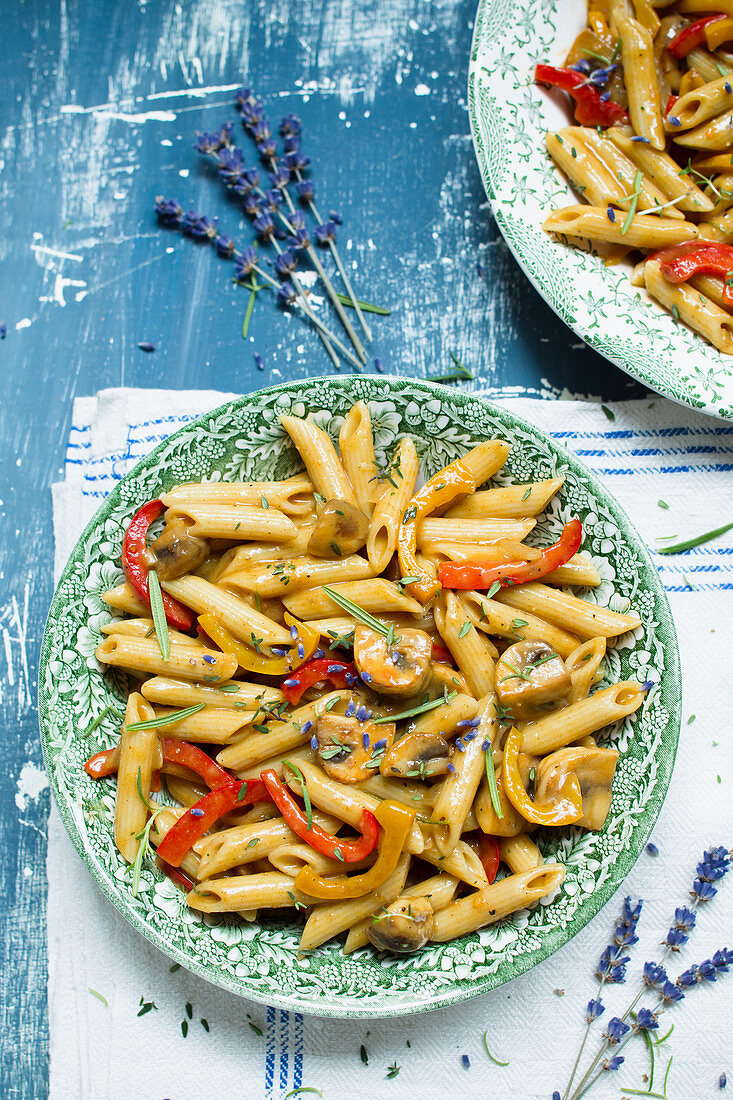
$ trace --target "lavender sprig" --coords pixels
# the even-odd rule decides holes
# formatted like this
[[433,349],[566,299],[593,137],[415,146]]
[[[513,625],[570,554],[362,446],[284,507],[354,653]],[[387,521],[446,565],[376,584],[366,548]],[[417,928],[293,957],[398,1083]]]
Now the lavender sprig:
[[324,324],[310,308],[307,300],[296,300],[294,288],[286,290],[257,263],[257,248],[250,245],[239,251],[230,237],[217,233],[217,219],[201,215],[194,211],[184,213],[179,202],[157,195],[154,208],[161,224],[167,227],[180,229],[184,234],[202,242],[212,244],[220,257],[235,261],[235,281],[255,293],[262,288],[251,282],[245,282],[255,272],[270,287],[274,289],[281,305],[298,305],[324,338],[331,342],[348,358],[359,367],[350,352]]
[[[289,208],[292,220],[295,208],[287,186],[292,172],[300,174],[310,163],[309,158],[300,155],[298,137],[300,130],[300,122],[293,114],[284,119],[281,128],[285,127],[285,163],[278,163],[276,148],[262,102],[248,89],[241,89],[235,98],[243,126],[252,136],[262,159],[270,168],[272,184],[280,190]],[[309,241],[306,250],[310,260],[323,282],[329,297],[360,359],[366,363],[366,352],[349,319],[315,251]],[[354,303],[355,299],[348,280],[344,280]],[[334,227],[331,244],[335,237]]]
[[[712,900],[717,895],[717,887],[712,885],[725,876],[732,867],[731,853],[721,845],[705,852],[697,867],[691,891],[691,906],[676,907],[673,921],[662,943],[664,949],[659,962],[647,961],[643,968],[641,989],[621,1016],[610,1019],[599,1050],[569,1100],[580,1100],[604,1072],[616,1070],[623,1062],[620,1052],[635,1034],[644,1034],[657,1029],[659,1016],[684,999],[686,991],[698,984],[714,982],[733,965],[733,950],[725,948],[716,951],[712,957],[692,966],[680,974],[674,982],[670,980],[663,964],[686,944],[697,920],[697,909]],[[617,922],[611,944],[603,952],[596,974],[599,980],[599,992],[605,982],[624,982],[628,958],[624,953],[637,942],[636,929],[641,910],[641,901],[634,908],[626,898],[621,917]],[[602,1013],[603,1007],[599,998],[588,1003],[586,1031],[563,1100],[569,1096],[591,1023]],[[641,1007],[634,1016],[634,1010],[642,997],[653,992],[658,996],[655,1008]],[[613,1050],[612,1058],[605,1057]],[[632,1024],[625,1022],[631,1016]]]

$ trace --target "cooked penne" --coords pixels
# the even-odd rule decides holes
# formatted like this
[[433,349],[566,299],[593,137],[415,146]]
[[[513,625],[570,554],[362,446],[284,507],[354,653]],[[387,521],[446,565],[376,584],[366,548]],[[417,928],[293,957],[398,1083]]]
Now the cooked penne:
[[[458,879],[446,874],[432,876],[432,877],[402,890],[400,896],[406,899],[422,897],[429,900],[432,911],[436,912],[445,907],[452,899],[458,885]],[[364,946],[369,942],[369,928],[384,918],[384,908],[397,898],[393,897],[389,902],[384,902],[368,917],[351,926],[344,944],[343,953],[347,955]]]
[[582,699],[567,707],[531,722],[523,727],[522,748],[524,752],[537,755],[549,753],[634,713],[642,704],[645,694],[640,685],[632,681],[623,681],[610,687],[595,692],[586,699]]
[[329,436],[314,424],[289,415],[280,416],[280,422],[292,439],[300,454],[314,488],[327,500],[344,500],[357,507],[356,496],[333,444]]
[[174,707],[186,707],[203,702],[209,707],[228,709],[256,710],[265,703],[281,703],[284,697],[279,689],[240,681],[228,681],[218,685],[196,684],[163,676],[158,676],[146,681],[141,688],[142,695],[149,701]]
[[250,642],[254,634],[260,643],[281,645],[291,642],[290,632],[233,594],[202,578],[191,575],[162,583],[162,588],[176,599],[200,613],[211,612],[224,627],[237,637]]
[[529,871],[542,866],[544,862],[539,849],[535,843],[526,832],[513,837],[502,837],[499,842],[500,855],[501,861],[507,865],[513,874],[518,874]]
[[398,443],[386,475],[379,479],[380,495],[374,507],[366,544],[369,561],[375,573],[381,573],[386,569],[396,550],[399,521],[414,493],[419,464],[414,442],[408,437],[403,437]]
[[370,414],[367,405],[362,401],[358,401],[351,409],[339,432],[339,447],[344,468],[355,495],[358,506],[367,517],[371,516],[373,507],[381,493],[378,481]]
[[606,641],[604,637],[596,637],[585,642],[566,659],[565,664],[571,679],[571,688],[567,698],[567,703],[571,704],[588,696],[598,674],[599,667],[606,653]]
[[216,504],[208,505],[194,503],[184,508],[177,507],[170,513],[177,519],[182,520],[193,535],[204,538],[225,539],[286,542],[296,537],[297,529],[291,518],[272,507]]
[[613,142],[644,174],[663,194],[663,204],[672,199],[678,200],[677,205],[680,210],[695,213],[703,213],[713,209],[713,203],[695,183],[690,175],[680,176],[680,167],[666,151],[655,150],[648,145],[634,140],[632,135],[614,126],[606,132]]
[[624,615],[566,594],[541,583],[531,583],[512,588],[505,588],[494,597],[497,602],[531,613],[582,638],[616,637],[640,626],[642,621],[635,615]]
[[471,739],[461,740],[461,751],[453,756],[453,770],[443,780],[432,811],[432,819],[446,826],[437,830],[435,836],[437,847],[445,856],[456,847],[466,818],[470,811],[484,773],[485,751],[483,747],[485,740],[492,741],[495,733],[495,697],[492,691],[481,698],[481,723],[471,734]]
[[646,137],[653,149],[662,150],[666,147],[659,88],[657,77],[653,41],[650,32],[635,19],[626,19],[619,22],[618,31],[621,42],[621,56],[629,102],[629,114],[636,134]]
[[135,616],[149,616],[150,608],[140,600],[130,583],[126,581],[103,594],[102,598],[109,607]]
[[157,639],[112,635],[96,647],[95,656],[102,663],[134,671],[160,675],[170,674],[175,677],[197,681],[222,682],[229,679],[237,670],[237,661],[232,655],[196,647],[181,646],[174,642],[170,646],[170,655],[166,661],[163,656]]
[[529,518],[521,520],[502,519],[452,518],[426,518],[420,526],[418,536],[418,547],[431,541],[468,542],[477,545],[490,544],[502,539],[523,540],[535,526],[535,520]]
[[409,856],[403,856],[390,876],[372,893],[365,897],[316,907],[307,920],[299,946],[300,952],[312,950],[350,928],[397,898],[401,893],[406,879],[410,861]]
[[466,607],[474,606],[477,617],[473,617],[474,623],[488,634],[513,640],[528,640],[545,642],[562,657],[567,657],[578,645],[578,637],[563,630],[528,612],[524,612],[520,615],[506,605],[476,592],[466,592],[463,597]]
[[607,208],[575,206],[570,206],[551,212],[544,222],[543,227],[546,231],[573,237],[602,241],[645,249],[658,249],[696,239],[699,235],[697,227],[686,221],[671,218],[657,217],[651,218],[640,215],[632,217],[625,232],[626,216],[623,210],[617,210],[611,219]]
[[441,636],[457,663],[476,699],[481,698],[494,688],[494,658],[497,654],[496,649],[477,630],[468,611],[469,602],[447,591],[435,609],[436,621]]
[[512,875],[475,893],[451,903],[435,915],[433,941],[444,942],[472,932],[502,919],[506,915],[519,909],[527,908],[555,891],[563,882],[566,870],[561,864],[549,863],[538,868]]
[[[126,620],[116,619],[101,625],[100,632],[108,637],[116,634],[135,637],[150,637],[154,635],[155,629],[152,618],[141,617]],[[201,648],[203,644],[200,639],[196,639],[173,629],[169,628],[169,639],[191,648]]]
[[368,561],[355,554],[339,560],[326,560],[303,555],[293,560],[276,560],[261,564],[251,564],[236,572],[228,572],[226,580],[227,585],[233,588],[254,592],[263,598],[272,598],[290,594],[318,585],[360,580],[374,577],[375,573]]
[[[383,578],[377,578],[334,584],[329,586],[335,591],[356,603],[365,611],[372,613],[390,613],[397,612],[420,613],[422,607],[415,600],[401,592],[397,585]],[[320,586],[307,592],[284,597],[283,602],[287,609],[298,619],[305,620],[319,619],[335,613],[339,608],[324,591]]]
[[554,495],[559,492],[565,480],[564,476],[530,484],[521,484],[479,491],[450,507],[444,518],[462,518],[523,519],[534,516],[543,511]]
[[208,483],[188,483],[175,487],[160,497],[167,508],[185,512],[188,507],[202,504],[211,506],[224,505],[245,505],[260,506],[265,499],[269,506],[287,514],[302,517],[311,513],[313,485],[307,475],[301,474],[282,481],[231,483],[220,482]]
[[645,282],[648,292],[659,302],[704,336],[716,347],[728,354],[733,354],[733,317],[697,291],[684,284],[673,286],[666,281],[661,273],[659,261],[648,261],[645,267]]
[[129,698],[120,740],[117,793],[115,805],[115,842],[124,859],[129,863],[133,863],[138,853],[141,837],[148,815],[147,803],[149,799],[155,751],[158,743],[155,729],[129,730],[129,726],[155,717],[153,710],[138,693],[132,693]]
[[196,888],[187,895],[186,900],[191,908],[204,913],[221,913],[264,908],[278,908],[306,906],[315,900],[295,889],[294,879],[287,875],[273,871],[242,876],[204,880],[197,884]]

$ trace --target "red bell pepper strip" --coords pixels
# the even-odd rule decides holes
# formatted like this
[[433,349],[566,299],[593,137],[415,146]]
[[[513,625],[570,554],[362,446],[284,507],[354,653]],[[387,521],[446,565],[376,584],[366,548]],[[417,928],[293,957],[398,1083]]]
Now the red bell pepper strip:
[[236,806],[241,786],[238,782],[211,791],[186,811],[170,829],[158,847],[158,856],[173,867],[179,867],[183,859],[196,841],[200,839],[217,820]]
[[479,858],[486,873],[489,885],[494,882],[499,867],[500,857],[500,852],[498,840],[494,837],[486,834],[481,834],[479,841]]
[[575,101],[574,111],[576,120],[584,125],[608,127],[616,123],[628,121],[628,112],[612,99],[602,100],[600,94],[589,82],[586,76],[573,69],[559,68],[539,63],[535,70],[535,82],[556,87],[568,92]]
[[181,765],[196,773],[212,790],[233,783],[233,777],[197,746],[184,741],[179,741],[173,738],[162,738],[160,742],[162,758],[164,763],[173,763]]
[[707,242],[696,249],[662,262],[660,269],[663,276],[670,283],[678,285],[697,275],[710,275],[718,277],[724,281],[723,298],[724,305],[729,309],[733,308],[733,288],[728,280],[733,277],[733,246],[716,242]]
[[680,97],[672,93],[669,95],[664,112],[665,116],[669,115],[670,112]]
[[503,587],[522,584],[538,580],[559,568],[572,558],[579,549],[582,538],[582,525],[579,519],[574,519],[565,525],[560,540],[540,552],[539,557],[528,562],[510,563],[492,567],[486,567],[478,563],[466,562],[448,562],[440,564],[437,571],[438,580],[444,588],[466,590],[489,589],[496,583]]
[[312,660],[303,665],[282,682],[281,689],[286,700],[293,705],[297,704],[306,690],[321,681],[327,681],[337,688],[343,688],[349,686],[356,682],[357,675],[356,668],[353,662],[345,662],[326,657]]
[[354,840],[338,838],[328,833],[313,823],[309,824],[306,814],[287,787],[282,783],[274,769],[267,769],[261,773],[261,777],[273,801],[292,831],[317,851],[329,857],[341,859],[346,863],[355,863],[367,857],[376,847],[379,835],[379,825],[375,816],[368,809],[362,812],[359,825],[362,836]]
[[84,769],[92,778],[99,779],[106,777],[117,772],[119,755],[116,747],[98,752],[88,759],[84,765]]
[[668,52],[676,59],[680,59],[686,56],[694,49],[706,43],[705,29],[711,24],[727,17],[723,13],[702,18],[684,27],[667,46]]
[[437,662],[444,663],[453,663],[453,657],[449,650],[441,646],[434,643],[432,651],[432,659]]
[[[148,567],[144,560],[147,536],[150,525],[164,512],[165,506],[161,500],[154,500],[145,504],[132,518],[126,532],[122,549],[122,565],[126,578],[137,594],[150,607],[148,575]],[[194,615],[190,610],[163,591],[162,598],[167,621],[174,628],[183,631],[190,630],[194,622]]]

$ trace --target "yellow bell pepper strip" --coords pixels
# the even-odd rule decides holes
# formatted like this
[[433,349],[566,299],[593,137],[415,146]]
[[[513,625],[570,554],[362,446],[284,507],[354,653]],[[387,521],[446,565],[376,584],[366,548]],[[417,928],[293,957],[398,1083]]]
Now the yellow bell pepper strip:
[[416,577],[420,579],[405,585],[407,592],[424,604],[434,597],[440,590],[440,585],[430,573],[418,564],[416,556],[417,534],[418,525],[432,512],[449,504],[457,497],[474,492],[476,485],[472,472],[457,459],[428,481],[412,498],[404,512],[398,528],[398,555],[402,577]]
[[269,657],[235,638],[210,612],[199,615],[198,623],[202,630],[225,652],[234,655],[240,667],[247,671],[274,676],[284,676],[306,662],[317,649],[320,638],[319,632],[314,628],[297,620],[287,612],[284,620],[291,629],[291,635],[295,627],[294,644],[283,657]]
[[318,898],[333,901],[361,897],[377,889],[396,868],[414,821],[415,810],[392,800],[383,800],[375,811],[375,816],[381,827],[378,856],[372,867],[362,874],[350,877],[345,875],[322,879],[309,864],[304,866],[295,878],[295,889]]
[[518,766],[518,757],[522,742],[522,733],[513,726],[506,740],[504,749],[503,778],[504,789],[510,801],[519,814],[528,821],[540,825],[560,826],[576,823],[582,816],[582,796],[577,777],[570,772],[565,775],[560,786],[558,801],[544,805],[531,800],[523,784]]

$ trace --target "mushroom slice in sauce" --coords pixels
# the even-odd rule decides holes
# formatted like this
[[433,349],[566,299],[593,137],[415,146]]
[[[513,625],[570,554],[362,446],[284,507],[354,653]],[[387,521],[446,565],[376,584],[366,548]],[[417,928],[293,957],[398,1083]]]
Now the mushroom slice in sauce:
[[394,739],[395,723],[383,723],[378,725],[368,720],[366,707],[359,703],[353,716],[329,713],[319,716],[315,728],[315,736],[317,743],[317,753],[324,771],[332,779],[346,783],[357,783],[368,779],[379,767],[384,752],[390,748]]
[[431,677],[432,639],[425,631],[408,628],[402,629],[390,645],[386,638],[369,627],[358,624],[354,634],[354,659],[357,669],[374,692],[390,695],[409,696],[417,694],[425,689]]
[[440,733],[417,732],[407,733],[386,752],[380,764],[380,772],[384,777],[398,776],[404,778],[416,778],[423,779],[448,773],[448,763],[452,754],[452,747]]
[[522,641],[507,648],[498,660],[496,667],[496,689],[500,704],[510,712],[513,721],[526,721],[551,709],[566,699],[571,687],[571,678],[561,657],[546,643],[538,641]]
[[434,913],[429,900],[425,897],[400,896],[384,911],[377,915],[367,931],[369,939],[378,950],[389,951],[396,954],[407,954],[419,950],[430,940],[434,929]]
[[192,535],[183,521],[179,520],[167,525],[161,534],[149,547],[146,555],[150,568],[153,568],[161,580],[167,581],[176,579],[188,573],[193,572],[202,566],[209,554],[210,544],[208,540]]
[[328,501],[323,505],[307,545],[308,553],[321,558],[338,559],[355,553],[365,545],[369,527],[369,521],[362,511],[354,505],[344,500],[333,499]]
[[619,755],[617,751],[603,748],[590,748],[568,747],[556,751],[541,760],[536,766],[535,796],[538,801],[550,803],[557,796],[564,777],[572,772],[578,780],[582,797],[582,816],[576,823],[590,830],[598,830],[602,828],[610,808],[612,793],[612,784]]

